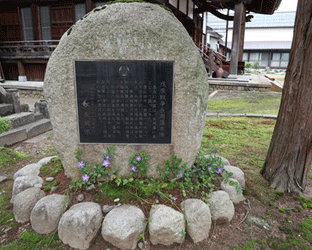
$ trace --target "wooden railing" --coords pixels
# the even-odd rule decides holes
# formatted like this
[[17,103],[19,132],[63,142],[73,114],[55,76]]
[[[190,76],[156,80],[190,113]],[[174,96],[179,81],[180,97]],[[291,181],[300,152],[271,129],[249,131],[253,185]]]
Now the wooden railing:
[[10,42],[8,41],[4,42],[0,42],[0,59],[48,59],[57,46],[59,41],[57,40],[37,40],[35,41],[18,41]]

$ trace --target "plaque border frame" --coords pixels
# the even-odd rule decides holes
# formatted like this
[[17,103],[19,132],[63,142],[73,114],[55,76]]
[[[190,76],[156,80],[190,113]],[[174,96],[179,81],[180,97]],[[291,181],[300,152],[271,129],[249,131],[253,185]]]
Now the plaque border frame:
[[[174,92],[175,82],[175,61],[171,60],[130,60],[114,59],[110,60],[108,59],[92,59],[94,60],[88,59],[73,59],[72,62],[73,62],[74,90],[75,98],[75,102],[76,116],[77,126],[78,144],[83,145],[97,145],[95,144],[102,145],[106,144],[109,145],[155,145],[153,146],[160,145],[173,145],[173,134],[174,112],[173,106],[174,108],[174,98],[175,90]],[[135,61],[142,62],[169,62],[173,63],[172,90],[172,100],[171,106],[172,104],[171,125],[171,137],[170,139],[171,143],[113,143],[107,142],[103,143],[97,142],[81,142],[80,139],[79,115],[78,110],[77,82],[75,62],[77,61],[88,61],[95,62],[93,61],[99,62],[103,61],[108,62],[114,61],[115,62],[131,62]]]

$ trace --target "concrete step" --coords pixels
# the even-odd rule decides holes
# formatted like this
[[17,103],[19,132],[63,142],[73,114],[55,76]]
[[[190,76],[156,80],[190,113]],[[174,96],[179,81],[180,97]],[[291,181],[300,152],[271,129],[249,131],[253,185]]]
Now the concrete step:
[[0,105],[0,116],[5,116],[9,115],[13,113],[13,105],[11,104],[7,104],[3,103],[1,104]]
[[35,121],[34,114],[30,112],[20,112],[22,113],[17,113],[7,116],[6,117],[11,120],[13,129],[14,128],[17,128],[27,124],[29,124]]
[[46,132],[52,130],[52,126],[50,120],[51,119],[43,119],[38,121],[37,121],[8,131],[1,134],[0,135],[0,147],[5,146],[9,146],[14,144],[18,142],[20,142],[38,135]]

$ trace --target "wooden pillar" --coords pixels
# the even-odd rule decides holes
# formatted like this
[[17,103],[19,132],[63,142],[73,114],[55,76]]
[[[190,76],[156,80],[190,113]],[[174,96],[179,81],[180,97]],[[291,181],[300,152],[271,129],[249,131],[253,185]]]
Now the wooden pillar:
[[32,21],[33,25],[33,30],[34,40],[41,40],[42,36],[41,35],[41,29],[40,14],[39,6],[38,6],[33,3],[31,6]]
[[245,8],[243,3],[240,3],[235,5],[234,28],[233,26],[232,50],[231,53],[231,59],[230,74],[232,74],[236,75],[238,72],[239,48],[240,49],[241,30],[242,26],[242,15],[246,15],[244,10]]
[[92,9],[92,1],[90,0],[86,0],[86,13],[89,13]]
[[21,60],[19,60],[17,61],[18,69],[18,80],[23,82],[26,81],[27,81],[26,73],[25,72],[25,68]]

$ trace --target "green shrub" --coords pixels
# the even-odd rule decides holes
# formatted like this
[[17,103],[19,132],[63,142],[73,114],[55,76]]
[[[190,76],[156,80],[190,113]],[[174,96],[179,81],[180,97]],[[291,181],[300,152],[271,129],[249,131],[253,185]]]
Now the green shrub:
[[9,130],[12,128],[11,123],[11,122],[8,118],[2,117],[0,115],[0,134]]

